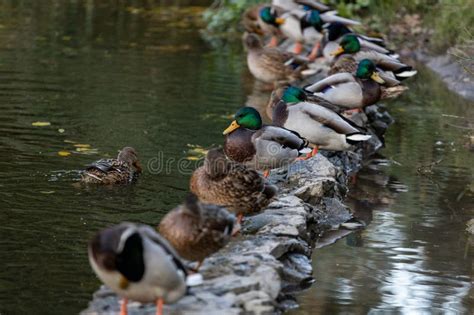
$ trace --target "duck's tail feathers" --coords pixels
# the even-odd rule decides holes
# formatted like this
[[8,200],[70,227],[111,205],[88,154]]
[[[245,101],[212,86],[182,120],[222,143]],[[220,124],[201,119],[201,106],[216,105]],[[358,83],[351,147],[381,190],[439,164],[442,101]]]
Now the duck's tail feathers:
[[312,149],[308,147],[304,147],[306,148],[303,148],[298,151],[300,155],[308,154],[308,153],[312,152]]
[[301,71],[301,75],[305,77],[314,75],[318,73],[319,71],[319,69],[309,68],[311,69],[306,69]]
[[417,70],[412,69],[411,67],[407,67],[406,69],[402,69],[396,72],[395,75],[398,79],[404,79],[409,78],[417,74]]
[[203,277],[201,274],[197,273],[192,273],[194,274],[189,274],[186,278],[186,284],[188,287],[192,287],[201,285],[203,282]]
[[399,96],[409,88],[403,85],[396,85],[398,86],[388,87],[382,88],[382,90],[381,99],[385,99],[398,97]]
[[347,134],[346,139],[349,141],[358,142],[365,141],[369,140],[372,136],[370,135],[359,133],[356,133],[348,135]]

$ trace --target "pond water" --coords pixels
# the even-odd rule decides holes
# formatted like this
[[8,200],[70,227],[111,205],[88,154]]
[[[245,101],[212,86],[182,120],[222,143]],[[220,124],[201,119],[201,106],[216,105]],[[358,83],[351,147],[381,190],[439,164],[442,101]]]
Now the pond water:
[[[182,8],[155,5],[158,1],[44,1],[0,1],[0,223],[0,254],[3,267],[0,271],[0,314],[72,314],[84,309],[100,283],[89,268],[86,251],[87,241],[97,229],[126,220],[156,225],[164,214],[181,201],[186,193],[190,171],[196,166],[186,160],[192,145],[207,147],[222,144],[221,132],[227,125],[231,114],[244,103],[253,86],[239,44],[214,50],[199,38],[197,15],[204,7],[198,2],[182,2]],[[364,312],[373,309],[449,308],[460,311],[472,310],[472,247],[463,231],[465,222],[472,214],[472,153],[466,147],[472,129],[466,122],[474,117],[472,105],[454,96],[429,72],[422,71],[419,78],[410,84],[411,92],[389,105],[397,123],[390,128],[383,156],[357,180],[365,214],[372,204],[378,206],[366,215],[372,222],[365,230],[335,244],[315,252],[315,286],[298,297],[302,307],[295,313]],[[94,160],[114,155],[125,145],[134,146],[147,169],[135,186],[113,189],[85,189],[75,187],[80,169]],[[439,161],[429,174],[418,175],[415,169]],[[33,126],[33,122],[49,122],[50,126]],[[59,151],[67,151],[70,156],[59,156]],[[169,165],[160,171],[157,165]]]

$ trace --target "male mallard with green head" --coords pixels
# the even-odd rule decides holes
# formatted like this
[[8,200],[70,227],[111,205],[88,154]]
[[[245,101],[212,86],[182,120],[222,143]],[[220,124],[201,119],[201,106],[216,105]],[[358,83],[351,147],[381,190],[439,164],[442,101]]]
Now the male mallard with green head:
[[273,84],[279,81],[293,81],[302,77],[302,71],[307,69],[308,60],[302,57],[296,56],[290,53],[281,51],[275,48],[263,47],[260,38],[255,34],[248,34],[245,39],[245,44],[248,50],[247,55],[247,61],[248,67],[253,76],[259,80],[264,82]]
[[387,83],[391,82],[390,86],[397,85],[401,82],[397,80],[402,80],[415,75],[418,72],[410,66],[404,64],[397,59],[385,54],[380,53],[376,51],[368,49],[362,47],[359,38],[353,34],[344,35],[337,49],[331,53],[336,58],[328,74],[331,75],[336,73],[347,72],[352,73],[356,72],[358,62],[364,59],[369,59],[376,65],[379,70],[381,76]]
[[135,180],[142,170],[135,150],[131,147],[124,147],[119,153],[116,159],[102,159],[91,164],[83,171],[81,181],[87,184],[114,185],[128,184]]
[[[197,271],[204,259],[222,248],[230,241],[231,237],[239,228],[236,217],[224,208],[217,205],[200,203],[196,195],[191,193],[187,197],[184,203],[169,212],[161,221],[159,227],[160,234],[169,241],[182,258],[192,261],[198,261]],[[221,195],[229,192],[224,190],[220,190]]]
[[390,87],[382,86],[385,82],[380,76],[376,69],[375,64],[370,60],[364,59],[359,62],[355,75],[348,73],[337,73],[304,88],[308,92],[323,98],[332,103],[348,109],[354,109],[363,107],[374,104],[380,100],[398,96],[408,88],[401,85]]
[[190,185],[190,190],[197,195],[202,202],[210,203],[226,207],[230,211],[237,215],[239,224],[242,219],[243,215],[255,214],[268,205],[277,192],[277,188],[267,183],[263,177],[256,171],[242,164],[231,161],[226,157],[221,149],[209,150],[205,160],[204,165],[195,170],[191,178]]
[[222,133],[226,136],[224,146],[225,155],[236,162],[248,164],[253,168],[265,170],[265,176],[268,176],[268,171],[271,169],[285,166],[297,159],[302,154],[310,151],[307,147],[307,141],[295,132],[280,127],[268,125],[263,125],[261,117],[257,110],[251,107],[243,107],[234,115],[234,120],[226,130]]
[[89,243],[88,250],[89,261],[97,276],[111,289],[125,299],[121,307],[121,315],[127,314],[127,303],[129,299],[143,303],[156,302],[156,314],[161,315],[163,303],[174,303],[184,296],[188,285],[194,285],[201,280],[199,276],[188,276],[188,271],[181,261],[178,255],[165,239],[160,236],[155,230],[148,226],[129,223],[124,223],[99,231]]
[[278,126],[293,130],[297,132],[307,140],[314,149],[311,156],[316,155],[318,148],[333,151],[343,151],[350,150],[356,143],[370,139],[371,136],[364,133],[361,128],[342,116],[326,108],[315,103],[301,102],[295,102],[290,105],[283,100],[277,101],[273,106],[273,123]]

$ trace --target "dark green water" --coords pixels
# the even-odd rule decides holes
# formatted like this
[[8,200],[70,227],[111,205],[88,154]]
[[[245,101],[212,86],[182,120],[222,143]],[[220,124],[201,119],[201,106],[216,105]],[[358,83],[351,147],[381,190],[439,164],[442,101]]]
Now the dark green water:
[[[156,225],[163,214],[181,201],[187,190],[189,172],[195,166],[184,163],[190,143],[206,147],[222,143],[221,132],[228,123],[227,116],[244,103],[254,83],[249,76],[240,50],[223,47],[213,50],[200,39],[194,14],[198,9],[163,9],[151,1],[50,1],[0,1],[0,256],[3,267],[0,271],[0,314],[72,314],[84,309],[99,284],[87,263],[86,242],[96,230],[110,224],[126,220]],[[383,155],[400,163],[376,168],[377,178],[390,178],[389,185],[384,181],[373,183],[371,173],[363,192],[385,197],[383,204],[369,214],[373,222],[362,232],[315,253],[315,276],[318,280],[312,289],[301,295],[299,314],[342,312],[356,313],[376,309],[404,310],[402,306],[417,305],[425,309],[447,307],[463,313],[472,308],[472,248],[463,232],[464,223],[472,213],[472,153],[464,147],[472,130],[466,121],[474,117],[473,106],[449,93],[435,77],[423,71],[407,96],[390,105],[397,122],[390,130]],[[157,161],[169,161],[169,167],[158,173],[148,168],[135,186],[116,189],[79,189],[74,187],[80,169],[92,161],[107,156],[113,156],[125,145],[135,146],[143,163],[155,168]],[[416,168],[443,158],[429,177],[416,175]],[[90,145],[96,151],[78,152],[71,142]],[[31,124],[38,121],[50,122],[52,126],[36,127]],[[73,152],[69,157],[58,156],[59,151]],[[442,114],[462,116],[466,118],[443,118]],[[462,190],[467,191],[456,201]]]

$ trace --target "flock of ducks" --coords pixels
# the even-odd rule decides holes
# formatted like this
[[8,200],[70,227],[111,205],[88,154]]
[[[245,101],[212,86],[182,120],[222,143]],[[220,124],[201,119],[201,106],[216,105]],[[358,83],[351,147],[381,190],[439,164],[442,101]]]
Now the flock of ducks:
[[[190,193],[183,203],[168,213],[156,229],[144,225],[124,223],[102,230],[90,241],[88,250],[91,266],[101,280],[124,299],[120,314],[127,314],[127,299],[145,303],[156,302],[157,314],[162,314],[163,303],[174,303],[186,294],[188,286],[198,285],[203,280],[197,272],[205,258],[224,247],[239,231],[243,216],[254,214],[265,208],[277,194],[277,188],[266,181],[271,169],[284,167],[296,160],[309,159],[321,149],[335,151],[346,151],[371,137],[364,128],[351,121],[350,114],[378,101],[400,95],[406,88],[399,82],[416,74],[415,70],[400,61],[397,55],[385,47],[382,39],[368,37],[354,32],[350,27],[359,25],[359,22],[337,16],[329,7],[313,0],[275,0],[270,4],[263,4],[250,8],[243,14],[242,23],[246,31],[244,42],[247,49],[247,61],[249,69],[256,79],[270,85],[273,90],[265,112],[272,121],[271,125],[263,123],[260,113],[252,107],[244,107],[237,111],[231,124],[223,132],[225,138],[223,149],[212,149],[206,155],[204,164],[193,172],[190,182]],[[132,183],[142,171],[135,148],[124,147],[116,158],[97,161],[84,170],[81,181],[86,184],[119,185]],[[315,64],[329,66],[329,77],[301,88],[292,84],[315,73]],[[293,44],[292,51],[282,50],[278,44],[282,39]],[[183,263],[182,259],[197,262],[194,269]]]

